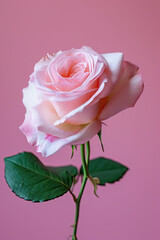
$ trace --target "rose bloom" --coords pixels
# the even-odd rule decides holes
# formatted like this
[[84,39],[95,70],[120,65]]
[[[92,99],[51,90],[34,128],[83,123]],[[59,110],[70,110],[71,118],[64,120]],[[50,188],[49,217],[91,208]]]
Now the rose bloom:
[[73,49],[66,51],[60,51],[55,54],[48,54],[35,65],[34,71],[30,77],[29,86],[23,90],[23,102],[26,108],[26,112],[25,119],[20,128],[27,138],[29,143],[36,147],[37,151],[42,153],[43,156],[48,156],[54,153],[62,147],[66,145],[75,145],[82,144],[90,140],[96,134],[100,131],[102,125],[102,121],[107,119],[128,107],[133,107],[143,90],[143,83],[137,66],[124,60],[122,53],[117,53],[99,54],[88,47],[83,47],[80,49]]

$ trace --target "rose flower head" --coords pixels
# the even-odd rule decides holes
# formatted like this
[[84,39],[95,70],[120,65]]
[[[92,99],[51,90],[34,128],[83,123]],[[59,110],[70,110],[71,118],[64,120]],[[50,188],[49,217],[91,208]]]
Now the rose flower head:
[[66,145],[77,145],[82,144],[88,141],[101,130],[102,121],[111,117],[121,111],[129,107],[133,107],[143,90],[143,84],[140,73],[138,73],[138,67],[130,62],[124,61],[122,53],[117,53],[99,54],[87,46],[80,49],[73,49],[66,51],[60,51],[55,54],[48,54],[35,65],[34,71],[30,77],[29,86],[23,90],[23,102],[26,108],[25,120],[20,128],[25,135],[29,143],[36,147],[37,151],[42,153],[43,156],[48,156],[56,152],[62,147]]

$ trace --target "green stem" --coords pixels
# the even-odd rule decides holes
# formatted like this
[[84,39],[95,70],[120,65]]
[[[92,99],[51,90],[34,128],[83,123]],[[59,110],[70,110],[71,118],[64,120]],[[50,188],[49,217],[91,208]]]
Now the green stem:
[[72,240],[78,240],[77,235],[77,230],[79,217],[80,203],[84,190],[87,180],[88,176],[88,166],[90,154],[90,147],[89,143],[86,144],[87,150],[87,156],[85,159],[85,146],[83,143],[81,146],[81,154],[83,170],[84,174],[82,183],[80,191],[78,197],[76,201],[76,206],[75,219],[74,223],[73,230]]
[[89,174],[88,169],[89,165],[90,155],[90,143],[88,142],[86,143],[87,153],[86,160],[87,168],[88,176]]

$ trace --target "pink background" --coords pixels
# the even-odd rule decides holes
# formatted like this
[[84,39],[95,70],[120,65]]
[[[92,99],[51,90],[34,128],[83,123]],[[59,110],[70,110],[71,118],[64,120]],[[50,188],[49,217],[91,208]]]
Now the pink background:
[[[107,127],[103,128],[103,140],[106,153],[102,153],[97,136],[91,141],[92,149],[91,154],[92,158],[101,155],[115,159],[126,165],[130,168],[124,179],[115,184],[98,188],[99,199],[93,195],[92,186],[88,183],[82,202],[78,232],[80,240],[118,240],[160,240],[160,234],[160,176],[160,107],[159,100],[160,82],[159,78],[160,58],[160,19],[159,15],[160,5],[160,0],[99,0],[95,1],[83,0],[79,1],[73,0],[1,0],[1,12],[0,16],[1,32],[1,47],[0,56],[1,80],[0,97],[1,111],[0,152],[1,156],[0,169],[0,239],[5,240],[33,240],[56,239],[61,240],[66,239],[72,232],[71,225],[74,219],[74,208],[71,196],[67,194],[59,199],[39,204],[25,201],[15,196],[8,187],[4,178],[4,166],[3,157],[13,155],[24,150],[36,153],[34,149],[27,143],[26,139],[18,128],[23,121],[25,110],[22,104],[22,88],[27,87],[29,76],[32,72],[35,63],[48,52],[55,52],[72,48],[79,48],[84,45],[90,46],[98,52],[103,53],[120,51],[125,53],[125,59],[139,65],[145,84],[145,91],[134,108],[125,111],[106,121]],[[54,155],[48,158],[43,158],[38,154],[45,164],[52,165],[74,164],[80,166],[80,155],[78,150],[73,160],[70,160],[71,148],[66,147]]]

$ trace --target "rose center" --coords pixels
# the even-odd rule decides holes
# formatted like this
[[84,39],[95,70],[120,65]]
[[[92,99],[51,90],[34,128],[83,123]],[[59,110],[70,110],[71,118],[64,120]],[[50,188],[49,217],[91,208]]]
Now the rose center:
[[79,59],[79,56],[77,56],[77,58],[71,56],[69,57],[63,61],[61,63],[57,70],[58,70],[58,73],[64,78],[71,78],[75,76],[76,74],[80,72],[81,74],[84,73],[89,72],[89,68],[87,63],[85,59]]

